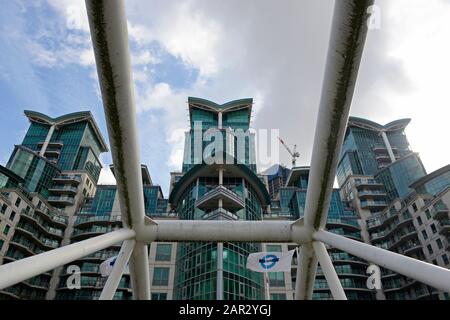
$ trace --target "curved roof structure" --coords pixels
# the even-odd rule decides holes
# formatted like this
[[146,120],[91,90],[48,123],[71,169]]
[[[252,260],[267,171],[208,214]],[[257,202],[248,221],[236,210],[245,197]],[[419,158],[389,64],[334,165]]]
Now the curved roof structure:
[[83,121],[88,121],[91,125],[98,140],[100,144],[102,152],[108,152],[108,147],[104,139],[91,112],[89,111],[84,111],[67,114],[59,117],[53,118],[41,113],[34,111],[29,110],[25,110],[24,113],[31,122],[33,122],[48,125],[62,126],[71,124]]
[[348,123],[348,127],[357,127],[369,130],[376,131],[396,131],[404,129],[410,122],[412,120],[408,118],[396,120],[388,123],[389,124],[383,125],[379,124],[375,122],[362,118],[356,117],[349,117]]
[[230,101],[226,103],[222,104],[218,104],[212,101],[205,99],[194,97],[188,97],[188,101],[190,116],[191,118],[191,109],[196,108],[205,110],[217,113],[221,112],[223,113],[245,109],[249,109],[249,117],[250,117],[253,100],[252,98],[247,98]]
[[197,164],[182,176],[178,182],[177,182],[169,196],[169,202],[172,204],[176,204],[187,186],[199,176],[217,175],[217,167],[222,166],[227,174],[244,177],[252,186],[255,190],[262,204],[267,206],[270,202],[270,196],[265,186],[258,176],[245,165],[241,164],[230,165],[217,165]]

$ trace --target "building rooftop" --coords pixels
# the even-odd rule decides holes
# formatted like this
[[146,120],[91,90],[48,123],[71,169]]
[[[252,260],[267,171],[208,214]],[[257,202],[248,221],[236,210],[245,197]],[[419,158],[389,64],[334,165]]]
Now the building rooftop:
[[250,119],[251,111],[253,102],[253,98],[247,98],[230,101],[226,103],[222,104],[218,104],[212,101],[205,99],[194,97],[188,97],[188,102],[190,118],[191,120],[192,118],[191,110],[194,108],[201,109],[217,113],[221,112],[223,113],[245,109],[249,109],[249,121]]
[[347,127],[357,127],[369,130],[378,131],[396,131],[404,129],[410,122],[412,120],[408,118],[396,120],[388,123],[384,125],[379,124],[370,120],[357,117],[349,117],[349,119]]
[[53,118],[41,113],[34,111],[29,110],[25,110],[24,113],[26,115],[30,122],[33,122],[47,125],[51,125],[62,126],[84,121],[88,121],[91,125],[98,140],[100,144],[102,152],[108,152],[108,147],[105,141],[91,112],[89,111],[84,111],[67,114],[59,117]]

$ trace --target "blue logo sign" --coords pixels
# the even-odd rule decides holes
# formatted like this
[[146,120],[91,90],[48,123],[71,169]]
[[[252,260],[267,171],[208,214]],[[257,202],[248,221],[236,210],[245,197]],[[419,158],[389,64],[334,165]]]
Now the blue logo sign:
[[270,269],[273,268],[280,259],[275,255],[271,254],[269,254],[259,259],[259,262],[262,268],[266,269]]

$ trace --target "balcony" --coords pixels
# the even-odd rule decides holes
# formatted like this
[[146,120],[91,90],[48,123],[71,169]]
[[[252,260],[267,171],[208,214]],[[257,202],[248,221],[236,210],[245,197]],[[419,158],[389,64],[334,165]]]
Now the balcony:
[[363,179],[355,182],[355,186],[358,188],[360,187],[371,188],[375,188],[373,187],[380,188],[385,186],[373,179]]
[[54,182],[61,182],[63,183],[68,182],[78,184],[81,182],[81,177],[77,175],[60,175],[54,178],[53,179]]
[[224,208],[228,208],[239,209],[243,208],[245,205],[244,201],[239,195],[223,186],[217,186],[217,187],[206,193],[202,196],[196,201],[196,206],[201,209],[214,209],[218,207],[218,200],[222,198],[222,203]]
[[88,238],[97,235],[99,235],[114,231],[119,229],[121,227],[117,226],[115,227],[107,226],[109,227],[101,226],[103,227],[97,226],[92,226],[91,228],[85,229],[74,229],[73,233],[72,234],[72,240],[79,240]]
[[361,198],[369,198],[384,197],[386,196],[386,192],[379,190],[374,189],[370,190],[371,189],[365,189],[363,190],[359,190],[358,192],[358,196]]
[[73,197],[65,196],[51,196],[48,198],[48,202],[52,204],[61,205],[66,205],[64,206],[70,205],[74,205],[75,201]]
[[49,189],[50,192],[58,194],[64,194],[66,193],[73,194],[73,195],[77,193],[79,188],[68,185],[55,185]]
[[81,215],[76,218],[76,220],[74,224],[75,227],[82,227],[91,224],[102,224],[109,225],[112,223],[117,222],[121,223],[122,222],[121,217],[120,215],[114,216],[83,216]]
[[450,234],[450,219],[449,218],[445,219],[439,220],[439,225],[438,230],[441,235],[445,235]]
[[379,201],[373,200],[361,200],[360,203],[362,208],[383,208],[387,206],[387,202],[386,201],[378,200]]
[[357,257],[356,257],[344,252],[330,252],[329,255],[333,262],[337,264],[341,263],[350,264],[357,264],[367,266],[367,262]]
[[103,261],[115,256],[119,253],[119,250],[110,250],[106,251],[100,251],[85,257],[78,259],[79,260],[98,260]]
[[398,216],[398,212],[395,208],[391,207],[389,210],[373,217],[369,218],[368,222],[367,223],[368,229],[372,229],[380,226],[387,222],[388,222],[392,220]]
[[238,216],[233,213],[226,210],[222,208],[218,208],[218,209],[212,211],[204,214],[202,217],[203,220],[238,220]]
[[26,219],[30,222],[31,222],[39,228],[41,232],[44,232],[53,236],[62,237],[63,235],[63,231],[64,230],[51,227],[47,224],[42,217],[30,211],[26,211],[25,209],[22,209],[21,214]]
[[347,218],[349,219],[342,218],[338,219],[332,218],[328,218],[326,223],[328,228],[329,227],[338,227],[336,226],[344,227],[351,230],[360,230],[360,226],[357,221],[356,217],[354,218]]
[[430,211],[434,219],[440,219],[445,218],[443,219],[449,218],[449,210],[447,206],[445,204],[441,203],[434,204]]
[[[61,141],[50,141],[48,144],[48,146],[56,146],[61,148],[62,146],[63,148],[63,142]],[[45,142],[43,141],[42,141],[38,143],[39,144],[37,145],[42,147]]]
[[55,223],[66,228],[68,220],[67,216],[65,216],[56,212],[48,210],[48,208],[42,207],[41,208],[37,208],[35,209],[35,213],[37,213],[42,217],[48,221],[52,223]]
[[405,241],[417,236],[417,231],[413,228],[402,231],[399,235],[396,235],[391,243],[390,248],[391,249],[396,247],[403,243]]
[[[17,226],[16,228],[16,232],[19,231],[26,235],[27,236],[27,240],[21,240],[15,241],[23,245],[31,245],[30,239],[35,243],[36,243],[42,247],[43,247],[45,251],[57,248],[60,246],[60,242],[57,240],[48,239],[43,237],[42,236],[38,238],[38,235],[36,235],[36,230],[30,227],[24,226]],[[33,245],[32,247],[28,247],[28,249],[31,249],[35,251]]]

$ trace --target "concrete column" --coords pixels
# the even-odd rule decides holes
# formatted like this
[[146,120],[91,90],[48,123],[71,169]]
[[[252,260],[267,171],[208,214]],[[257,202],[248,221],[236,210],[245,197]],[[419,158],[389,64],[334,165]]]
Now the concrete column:
[[222,129],[222,112],[219,112],[218,115],[218,129]]
[[223,184],[223,170],[225,169],[221,168],[219,170],[219,185],[222,186]]
[[383,139],[385,146],[387,149],[390,159],[392,163],[396,161],[396,159],[392,150],[392,148],[389,141],[387,136],[385,132],[386,131],[381,131],[381,135]]
[[49,143],[54,131],[55,127],[54,123],[53,125],[51,125],[46,137],[46,138],[43,145],[40,150],[39,155],[44,156],[44,155]]

